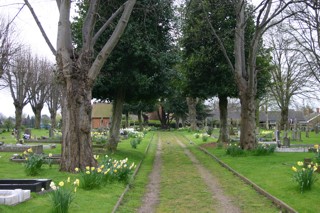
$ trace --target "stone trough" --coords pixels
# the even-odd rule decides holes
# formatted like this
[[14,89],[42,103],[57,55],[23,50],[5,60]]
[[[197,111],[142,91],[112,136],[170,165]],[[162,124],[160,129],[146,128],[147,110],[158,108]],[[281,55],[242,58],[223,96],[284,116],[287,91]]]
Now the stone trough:
[[30,199],[30,190],[15,189],[13,190],[0,190],[0,206],[1,204],[6,205],[15,205],[19,203],[23,202],[29,199]]
[[50,179],[0,179],[0,190],[4,190],[3,189],[7,190],[12,189],[10,190],[19,189],[29,190],[32,192],[41,192],[43,187],[44,190],[49,190],[51,181]]

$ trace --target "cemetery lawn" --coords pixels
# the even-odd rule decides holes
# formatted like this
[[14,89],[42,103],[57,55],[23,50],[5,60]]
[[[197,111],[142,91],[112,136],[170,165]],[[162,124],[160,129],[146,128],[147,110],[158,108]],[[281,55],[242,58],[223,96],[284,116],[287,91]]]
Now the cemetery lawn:
[[[274,196],[283,201],[299,212],[320,212],[320,206],[317,204],[320,196],[320,173],[315,172],[314,174],[318,179],[313,186],[312,190],[300,193],[297,183],[293,181],[293,172],[290,168],[294,165],[296,165],[297,161],[302,161],[306,158],[313,158],[315,153],[274,153],[268,156],[253,156],[249,155],[242,157],[232,157],[225,154],[225,148],[218,148],[211,146],[204,147],[211,153],[213,154],[236,171],[250,180]],[[199,139],[195,139],[192,133],[184,133],[185,136],[196,144],[195,148],[200,145],[208,144],[213,141],[203,142]],[[314,137],[320,137],[320,136],[311,131],[310,138],[305,138],[304,144],[312,144],[315,140],[319,145],[319,140]]]
[[[85,213],[111,212],[126,187],[125,183],[119,183],[115,181],[107,186],[92,190],[87,191],[80,188],[77,189],[77,193],[75,194],[75,198],[71,205],[69,212]],[[5,152],[0,152],[0,175],[1,179],[52,179],[56,184],[60,181],[66,181],[69,176],[73,180],[80,177],[77,175],[63,172],[59,172],[59,166],[54,164],[50,169],[48,165],[43,165],[40,174],[36,176],[26,176],[23,164],[9,161],[13,153]],[[128,162],[138,164],[145,156],[145,151],[154,134],[153,132],[149,132],[138,146],[136,149],[131,148],[130,139],[124,140],[119,143],[119,150],[114,154],[104,151],[103,155],[107,154],[114,159],[120,160],[128,157]],[[19,212],[30,213],[38,213],[49,212],[51,206],[48,193],[42,195],[35,193],[31,193],[31,199],[15,206],[10,206],[0,205],[0,212],[11,213]],[[6,137],[5,143],[14,143],[15,140],[11,137],[11,133],[2,133],[0,137]],[[44,150],[45,154],[52,153],[60,153],[61,149],[61,145],[58,145],[56,149],[48,150]],[[151,146],[149,151],[152,153],[155,148]],[[144,181],[143,185],[147,183]]]

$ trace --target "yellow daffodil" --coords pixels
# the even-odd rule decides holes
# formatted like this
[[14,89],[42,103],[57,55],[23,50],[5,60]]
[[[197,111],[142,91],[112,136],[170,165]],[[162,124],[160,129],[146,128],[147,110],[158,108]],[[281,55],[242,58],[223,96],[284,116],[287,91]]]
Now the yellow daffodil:
[[23,154],[26,155],[27,155],[27,151],[24,151]]
[[67,180],[68,183],[70,183],[70,177],[68,177]]
[[317,166],[313,166],[313,171],[316,171],[318,169]]
[[318,143],[317,145],[316,143],[314,146],[315,149],[318,149],[319,147]]
[[86,174],[90,174],[90,171],[86,171]]
[[303,162],[302,161],[298,161],[297,164],[299,166],[303,166]]
[[91,167],[91,171],[94,171],[95,169],[95,167]]
[[311,164],[310,165],[309,163],[308,168],[311,168]]
[[99,168],[97,170],[98,173],[101,173],[102,170]]
[[59,184],[60,187],[63,187],[64,186],[64,182],[62,181],[60,181]]
[[32,151],[33,153],[32,148],[30,148],[26,151],[29,153],[32,153]]
[[25,159],[28,160],[27,156]]
[[78,166],[77,168],[76,166],[75,171],[78,172],[79,170]]
[[101,165],[100,168],[102,169],[106,166],[103,165]]
[[117,172],[116,168],[115,170],[113,170],[114,173],[118,173]]
[[297,168],[293,166],[292,167],[291,169],[295,172],[297,172]]
[[52,157],[53,156],[52,153],[48,153],[50,154],[47,156]]
[[77,190],[77,187],[75,187],[74,190],[75,194]]
[[90,170],[90,167],[88,166],[86,166],[86,170]]
[[77,179],[74,181],[74,185],[80,186],[78,185],[80,185],[80,181],[81,180]]
[[97,160],[99,159],[99,155],[94,155],[94,159]]

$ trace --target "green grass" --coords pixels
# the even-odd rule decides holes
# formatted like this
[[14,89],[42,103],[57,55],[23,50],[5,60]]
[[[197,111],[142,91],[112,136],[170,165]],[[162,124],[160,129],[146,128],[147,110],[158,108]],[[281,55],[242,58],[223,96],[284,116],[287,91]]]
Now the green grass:
[[[230,166],[235,170],[249,179],[267,191],[274,196],[282,200],[299,212],[316,212],[320,211],[319,205],[314,205],[317,201],[320,194],[320,182],[316,182],[312,190],[301,194],[297,185],[293,180],[293,173],[290,168],[298,161],[303,161],[303,159],[313,157],[313,153],[277,153],[267,156],[257,156],[235,157],[226,156],[224,149],[220,149],[206,148],[212,153],[219,157],[222,161]],[[315,173],[318,177],[319,180],[319,174]]]
[[[87,191],[79,188],[76,194],[75,199],[71,205],[70,212],[84,213],[111,212],[126,186],[125,184],[115,182],[99,189]],[[0,152],[0,168],[1,178],[17,179],[30,178],[47,178],[51,179],[56,183],[62,180],[66,180],[70,176],[72,180],[78,176],[74,174],[59,172],[59,165],[53,165],[50,169],[48,165],[44,165],[39,175],[31,177],[25,175],[23,164],[8,161],[13,153]],[[31,193],[33,198],[16,206],[8,206],[0,205],[0,213],[27,212],[38,213],[49,212],[50,204],[48,194],[43,195],[39,195],[35,193]],[[103,155],[107,154],[115,159],[123,159],[128,157],[129,163],[134,162],[137,164],[145,157],[144,153],[147,146],[152,137],[153,133],[150,131],[136,149],[132,149],[128,139],[120,142],[118,148],[118,152],[112,153],[104,152]],[[56,150],[45,150],[46,153],[59,153],[61,149],[60,144]]]

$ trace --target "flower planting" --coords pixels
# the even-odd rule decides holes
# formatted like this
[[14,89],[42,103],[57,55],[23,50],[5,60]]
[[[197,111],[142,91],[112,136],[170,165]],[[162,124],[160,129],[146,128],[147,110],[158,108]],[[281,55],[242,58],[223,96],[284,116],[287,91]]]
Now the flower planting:
[[92,143],[93,142],[97,144],[106,144],[108,140],[107,133],[103,132],[102,133],[98,132],[92,132],[91,135],[92,139]]
[[297,163],[297,167],[293,165],[291,169],[294,171],[293,178],[293,180],[298,183],[299,189],[301,193],[302,193],[307,190],[311,190],[312,186],[317,179],[316,178],[314,175],[314,173],[317,169],[318,165],[312,162],[308,165],[303,165],[305,164],[301,161],[298,161]]
[[241,148],[238,143],[230,143],[227,148],[226,150],[226,154],[231,156],[234,157],[239,156],[243,156],[245,153],[246,152],[242,149]]
[[27,175],[32,176],[38,175],[44,162],[44,156],[40,154],[37,154],[33,152],[32,148],[27,149],[29,150],[24,151],[23,155],[26,160],[25,165],[25,171]]
[[[134,168],[136,167],[133,162],[129,167],[128,162],[128,158],[121,160],[114,160],[106,155],[98,167],[90,167],[88,166],[82,171],[78,168],[75,169],[76,172],[80,174],[80,178],[81,182],[80,187],[86,190],[89,190],[101,187],[103,185],[109,182],[116,181],[114,180],[121,182],[128,183]],[[95,156],[95,160],[99,158],[98,156]]]
[[269,155],[273,153],[274,153],[275,149],[276,149],[276,145],[262,144],[258,144],[258,145],[254,151],[253,149],[253,155],[260,156],[265,155]]
[[52,191],[49,196],[52,204],[52,207],[51,212],[54,213],[67,213],[69,212],[69,208],[74,198],[74,194],[75,194],[80,183],[79,179],[76,179],[73,183],[70,181],[70,177],[65,181],[60,181],[56,186],[54,182],[51,182],[50,186],[52,190]]

